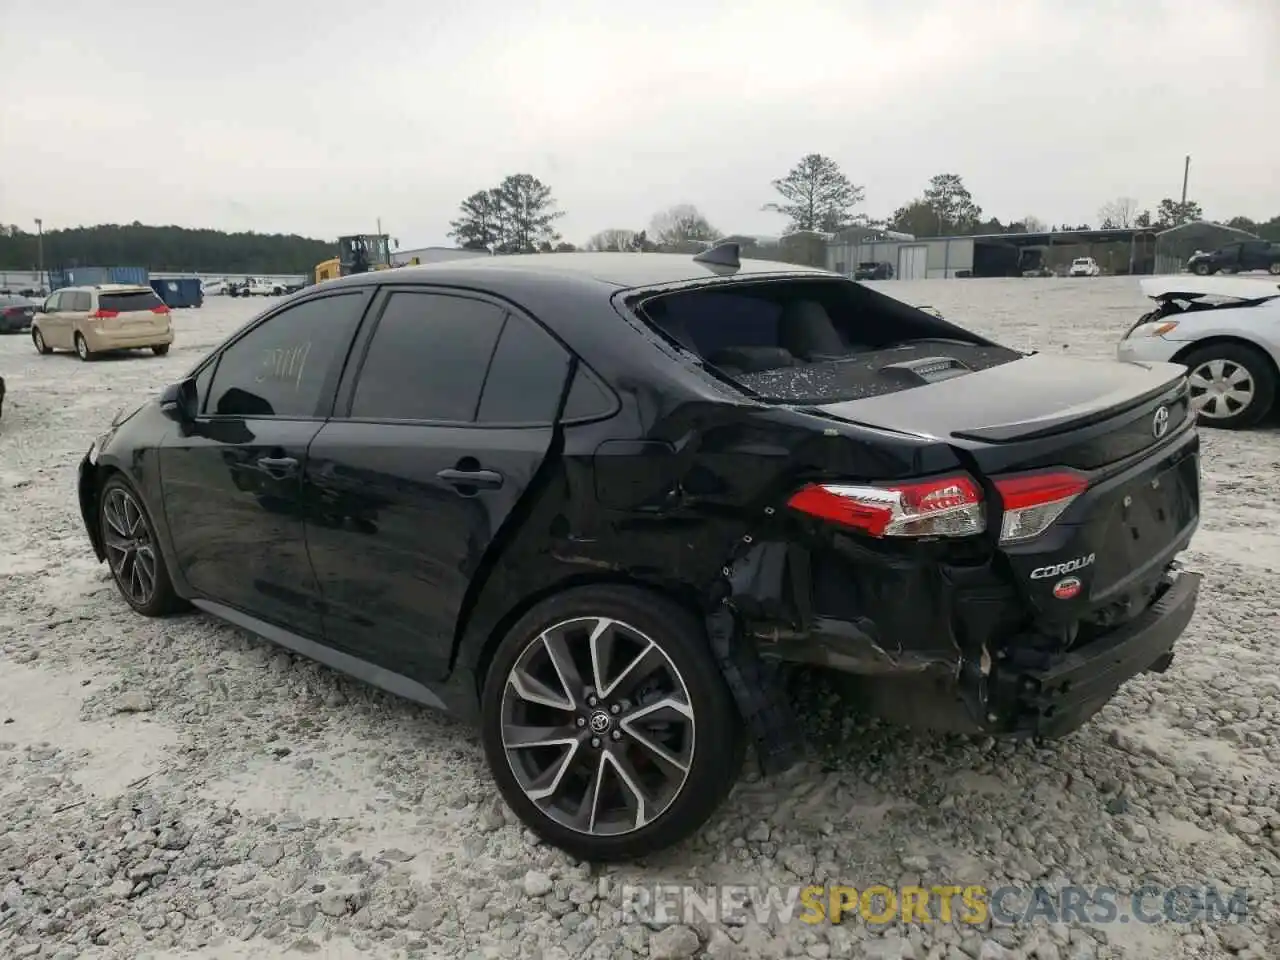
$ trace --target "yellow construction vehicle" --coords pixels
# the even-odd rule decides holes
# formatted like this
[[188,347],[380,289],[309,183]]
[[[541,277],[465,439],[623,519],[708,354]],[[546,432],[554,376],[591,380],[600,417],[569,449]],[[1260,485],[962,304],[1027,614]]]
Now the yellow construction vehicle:
[[376,270],[384,270],[392,267],[389,236],[385,234],[367,234],[342,237],[338,238],[339,255],[317,265],[315,269],[315,282],[319,283],[339,277]]

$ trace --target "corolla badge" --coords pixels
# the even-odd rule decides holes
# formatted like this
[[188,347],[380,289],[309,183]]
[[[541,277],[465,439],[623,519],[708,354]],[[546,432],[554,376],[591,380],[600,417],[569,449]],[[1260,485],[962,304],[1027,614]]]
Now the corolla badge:
[[1157,439],[1162,438],[1167,432],[1169,428],[1170,414],[1167,406],[1161,406],[1155,411],[1152,422],[1152,434]]

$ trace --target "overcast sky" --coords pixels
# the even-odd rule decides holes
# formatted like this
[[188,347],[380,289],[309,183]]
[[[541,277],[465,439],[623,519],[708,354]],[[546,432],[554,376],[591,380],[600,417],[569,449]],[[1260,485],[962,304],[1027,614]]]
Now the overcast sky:
[[575,243],[604,227],[643,228],[659,208],[691,201],[723,232],[779,233],[784,220],[760,208],[772,198],[770,184],[806,152],[827,153],[867,192],[863,212],[883,217],[918,194],[935,172],[959,172],[988,216],[1096,223],[1100,204],[1122,194],[1150,207],[1181,190],[1184,154],[1192,155],[1189,195],[1213,218],[1280,215],[1280,0],[1005,2],[806,0],[639,0],[502,0],[193,2],[189,0],[0,0],[0,221],[28,228],[133,221],[331,236],[372,230],[376,219],[406,246],[443,243],[460,199],[512,172],[530,172],[551,185],[564,215],[559,229]]

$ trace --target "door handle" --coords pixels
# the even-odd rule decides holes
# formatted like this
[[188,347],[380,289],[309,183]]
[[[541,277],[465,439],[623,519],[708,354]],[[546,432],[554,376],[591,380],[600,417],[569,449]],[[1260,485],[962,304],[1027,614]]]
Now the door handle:
[[299,464],[297,459],[290,457],[283,457],[277,458],[265,457],[257,460],[257,464],[267,473],[274,477],[283,477],[295,472]]
[[502,475],[495,471],[482,469],[470,470],[446,469],[439,471],[436,475],[438,479],[457,488],[499,489],[503,484],[504,480]]

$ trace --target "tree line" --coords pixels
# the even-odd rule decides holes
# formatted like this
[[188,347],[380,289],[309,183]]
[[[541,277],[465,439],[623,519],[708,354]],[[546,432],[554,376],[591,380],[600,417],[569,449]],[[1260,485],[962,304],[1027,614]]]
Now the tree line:
[[[102,225],[50,230],[43,234],[43,262],[47,268],[86,266],[145,266],[154,271],[194,271],[233,274],[310,274],[317,264],[337,254],[337,243],[295,235],[230,232],[172,226],[148,226],[137,222],[127,225]],[[28,270],[36,268],[40,258],[38,235],[15,226],[0,226],[0,270]]]
[[[822,263],[822,236],[857,226],[890,230],[922,237],[1092,229],[1090,224],[1049,224],[1032,214],[1007,222],[985,215],[958,173],[941,173],[931,178],[919,196],[894,210],[891,216],[876,220],[861,211],[867,192],[849,178],[834,159],[816,153],[805,155],[783,176],[770,182],[775,198],[761,207],[786,219],[783,241],[773,247],[757,246],[751,237],[737,237],[751,255]],[[310,273],[316,264],[337,254],[335,242],[300,236],[133,224],[52,229],[43,236],[44,264],[50,266],[144,265],[155,271],[194,271],[235,274]],[[563,215],[550,186],[531,173],[515,173],[464,198],[448,233],[460,247],[497,254],[574,251],[555,228]],[[655,213],[644,227],[622,226],[599,230],[585,242],[585,250],[691,252],[725,235],[695,204],[679,203]],[[1157,230],[1204,218],[1199,203],[1163,198],[1154,210],[1140,207],[1134,198],[1120,197],[1100,205],[1097,228],[1148,228]],[[0,270],[34,269],[38,261],[37,236],[18,227],[0,225]],[[1280,243],[1280,215],[1264,221],[1236,215],[1225,223]]]

